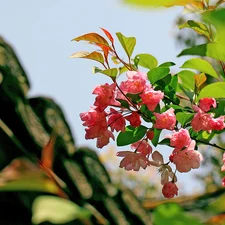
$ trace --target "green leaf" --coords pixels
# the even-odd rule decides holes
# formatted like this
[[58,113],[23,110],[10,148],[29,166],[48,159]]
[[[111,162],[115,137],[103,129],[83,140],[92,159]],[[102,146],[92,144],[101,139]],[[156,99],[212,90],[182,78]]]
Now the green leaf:
[[135,37],[126,37],[122,34],[119,32],[117,33],[116,34],[120,42],[128,57],[129,58],[130,58],[133,52],[134,48],[136,44],[136,40]]
[[181,71],[177,74],[181,81],[182,81],[182,85],[183,87],[194,91],[195,89],[195,78],[194,80],[195,73],[191,71],[187,70],[182,70],[184,71]]
[[190,59],[185,62],[181,67],[182,68],[187,68],[194,69],[212,76],[213,77],[218,78],[218,76],[216,72],[209,62],[200,58],[192,58],[194,59]]
[[109,46],[109,45],[106,39],[100,35],[96,33],[87,33],[89,34],[85,34],[76,38],[72,39],[72,41],[78,41],[76,42],[83,41],[87,41],[91,43],[100,44],[105,46]]
[[110,77],[113,79],[114,79],[116,78],[118,74],[118,70],[117,68],[113,68],[104,70],[102,70],[97,67],[93,67],[93,73],[101,73]]
[[208,38],[210,38],[210,33],[207,26],[204,24],[200,22],[192,20],[188,20],[187,22],[178,26],[180,28],[178,29],[189,28],[197,32],[198,34],[206,36]]
[[177,112],[179,113],[176,113],[176,119],[182,126],[183,127],[189,122],[191,121],[194,115],[194,113],[181,112]]
[[134,57],[139,59],[138,64],[139,65],[145,68],[152,69],[157,67],[158,63],[157,59],[153,56],[149,54],[139,54]]
[[162,140],[157,144],[161,145],[165,145],[170,146],[170,138],[166,138]]
[[177,65],[173,62],[166,62],[164,63],[163,63],[157,67],[171,67]]
[[119,146],[123,146],[128,145],[134,143],[138,141],[142,138],[143,138],[146,133],[146,132],[148,128],[144,126],[140,125],[142,126],[136,127],[137,128],[131,126],[127,126],[125,132],[120,132],[117,138],[117,145]]
[[130,109],[130,105],[129,104],[126,100],[120,99],[115,99],[120,102],[122,107],[129,109]]
[[89,211],[87,209],[79,207],[79,206],[71,201],[57,197],[53,196],[40,196],[35,199],[33,203],[32,210],[32,222],[35,224],[39,224],[45,222],[49,222],[55,224],[62,224],[67,223],[76,219],[89,219],[91,215]]
[[150,80],[151,84],[153,84],[159,80],[163,78],[167,75],[169,74],[170,70],[169,68],[157,67],[159,68],[155,68],[149,71],[148,74],[148,79]]
[[192,55],[207,56],[211,58],[213,58],[221,61],[225,61],[225,53],[224,46],[220,44],[216,43],[210,43],[208,44],[204,44],[196,46],[183,50],[178,56],[178,57],[186,55]]
[[154,210],[153,215],[153,224],[156,225],[167,225],[165,224],[172,225],[185,225],[189,224],[194,225],[199,225],[203,224],[201,223],[195,218],[185,213],[184,212],[182,208],[179,205],[172,203],[168,204],[162,204],[160,205]]
[[158,144],[160,135],[162,130],[161,130],[154,128],[154,137],[151,141],[154,146],[156,147]]
[[198,100],[202,98],[208,97],[213,98],[225,98],[225,82],[215,82],[217,83],[213,83],[206,86],[200,91],[198,98]]
[[180,84],[179,83],[179,87],[182,92],[183,90],[183,92],[190,100],[192,102],[194,96],[194,92],[192,91],[190,91],[186,89]]
[[80,52],[78,52],[71,55],[70,58],[83,58],[92,60],[100,62],[102,64],[104,64],[104,59],[101,53],[95,51],[91,53],[82,51]]

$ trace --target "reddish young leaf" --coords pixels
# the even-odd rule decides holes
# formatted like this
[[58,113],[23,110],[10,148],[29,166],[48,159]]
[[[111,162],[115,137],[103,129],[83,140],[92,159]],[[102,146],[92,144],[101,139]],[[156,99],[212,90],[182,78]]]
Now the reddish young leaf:
[[55,132],[53,132],[48,143],[47,144],[43,149],[42,151],[41,162],[41,163],[43,167],[48,169],[52,169],[54,156],[54,148],[56,140],[57,137]]
[[102,28],[101,28],[107,37],[108,37],[112,44],[114,43],[114,38],[112,36],[106,29]]
[[85,34],[76,38],[72,39],[72,41],[78,41],[76,42],[83,41],[89,41],[90,43],[99,44],[106,46],[109,46],[109,44],[105,38],[100,35],[96,33],[87,33],[89,34]]
[[92,60],[100,62],[102,64],[104,64],[104,59],[101,53],[95,51],[91,53],[83,51],[79,52],[78,52],[71,55],[70,58],[83,58]]

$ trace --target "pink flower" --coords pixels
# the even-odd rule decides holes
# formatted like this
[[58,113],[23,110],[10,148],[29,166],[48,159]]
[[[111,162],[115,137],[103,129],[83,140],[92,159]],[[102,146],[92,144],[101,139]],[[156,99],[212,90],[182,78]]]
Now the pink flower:
[[212,128],[211,124],[212,116],[212,115],[205,113],[196,113],[194,117],[191,122],[191,125],[194,131],[197,132],[198,132],[202,130],[206,131],[211,132]]
[[152,157],[153,161],[149,161],[150,165],[157,167],[159,167],[159,170],[158,170],[161,175],[161,184],[163,185],[168,182],[169,182],[169,176],[174,181],[178,180],[177,179],[175,175],[172,171],[171,167],[167,164],[164,164],[163,156],[157,151],[154,151],[152,155]]
[[222,180],[222,184],[225,188],[225,176]]
[[125,119],[129,121],[131,126],[136,127],[140,126],[141,125],[141,121],[140,116],[137,112],[132,112],[132,114],[128,116],[125,117]]
[[99,111],[99,109],[94,107],[91,107],[91,108],[88,112],[80,113],[80,117],[83,122],[84,120],[83,126],[91,126],[100,125],[104,127],[106,127],[107,126],[106,117],[107,114],[103,111]]
[[190,136],[188,130],[182,128],[177,132],[175,132],[171,135],[170,140],[170,145],[175,147],[175,148],[180,150],[181,149],[187,146],[190,142],[191,141]]
[[153,88],[149,88],[149,89],[143,92],[140,96],[142,99],[143,104],[146,104],[147,108],[151,111],[154,111],[156,107],[159,103],[164,97],[164,93],[160,91],[154,91],[154,89]]
[[154,125],[155,128],[160,129],[164,129],[173,130],[176,124],[176,117],[174,113],[174,109],[172,108],[169,109],[165,112],[161,114],[157,113],[154,113],[155,117],[156,117],[156,121]]
[[133,94],[137,94],[143,92],[146,86],[147,75],[144,73],[139,72],[135,71],[128,71],[127,74],[128,80],[126,81],[121,82],[120,87],[120,88],[125,94],[129,93]]
[[221,171],[225,171],[225,152],[223,155],[223,166],[221,167]]
[[110,126],[112,131],[116,130],[117,132],[120,131],[124,132],[125,131],[125,127],[126,123],[124,118],[122,114],[117,112],[115,109],[111,108],[110,109],[110,113],[108,121],[108,126]]
[[109,143],[109,139],[112,138],[114,141],[114,136],[111,131],[110,131],[106,129],[102,131],[101,136],[97,137],[97,142],[96,146],[99,148],[101,148],[105,146]]
[[178,189],[175,183],[171,182],[167,182],[169,183],[165,183],[162,189],[162,194],[163,194],[165,198],[172,198],[176,195],[178,195]]
[[131,148],[135,150],[140,153],[146,157],[147,156],[148,158],[152,151],[152,148],[146,140],[142,140],[140,141],[139,141],[131,145]]
[[129,171],[130,170],[139,171],[140,167],[143,167],[141,168],[146,169],[147,166],[149,166],[149,160],[141,154],[140,153],[136,153],[128,151],[121,151],[117,153],[117,156],[121,157],[125,157],[121,160],[120,164],[120,168],[124,168],[124,169]]
[[175,153],[172,158],[173,162],[176,166],[176,169],[180,172],[188,172],[192,169],[195,169],[200,167],[200,163],[203,159],[202,155],[198,151],[194,150],[195,145],[195,141],[192,140],[188,147],[184,150],[181,150]]
[[215,99],[213,98],[202,98],[201,100],[200,98],[199,104],[199,108],[205,112],[208,112],[209,111],[211,106],[214,108],[216,108],[217,104]]
[[96,106],[102,111],[107,107],[111,105],[112,106],[117,105],[115,106],[120,106],[120,104],[119,102],[115,100],[115,93],[116,83],[114,83],[110,85],[106,83],[105,85],[101,85],[96,87],[93,92],[93,94],[96,94],[97,96],[95,100],[95,101],[94,105]]
[[148,130],[148,132],[146,134],[148,139],[151,140],[154,138],[154,131],[152,130]]
[[214,119],[214,118],[210,120],[211,129],[214,130],[221,130],[225,128],[225,124],[224,122],[225,116],[221,116],[221,117]]

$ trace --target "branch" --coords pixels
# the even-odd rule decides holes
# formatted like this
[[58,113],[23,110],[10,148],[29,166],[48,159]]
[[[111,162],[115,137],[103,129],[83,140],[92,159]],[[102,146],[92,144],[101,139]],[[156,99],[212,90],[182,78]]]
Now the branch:
[[222,150],[225,151],[225,148],[222,147],[217,145],[218,144],[212,143],[208,143],[200,140],[196,140],[196,142],[200,143],[214,147]]

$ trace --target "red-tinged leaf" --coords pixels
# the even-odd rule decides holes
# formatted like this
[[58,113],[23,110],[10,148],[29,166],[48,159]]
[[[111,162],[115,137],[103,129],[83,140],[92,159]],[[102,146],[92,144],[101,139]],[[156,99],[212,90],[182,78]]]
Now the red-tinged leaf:
[[106,29],[102,28],[101,28],[105,34],[111,42],[112,43],[114,43],[114,38],[112,36]]
[[95,51],[91,53],[83,51],[75,53],[69,57],[72,58],[83,58],[92,60],[97,61],[103,64],[104,64],[104,59],[101,53]]
[[197,74],[194,76],[195,82],[195,84],[198,89],[201,89],[202,85],[204,84],[207,79],[207,78],[204,73],[200,73],[202,74]]
[[43,167],[48,169],[52,169],[54,156],[54,148],[56,140],[57,137],[55,132],[53,132],[48,143],[47,144],[43,149],[42,152],[41,163]]
[[89,34],[85,34],[76,38],[72,39],[72,41],[78,41],[76,42],[83,41],[87,41],[91,43],[98,44],[103,44],[101,45],[109,46],[109,44],[105,38],[100,35],[96,33],[87,33]]

